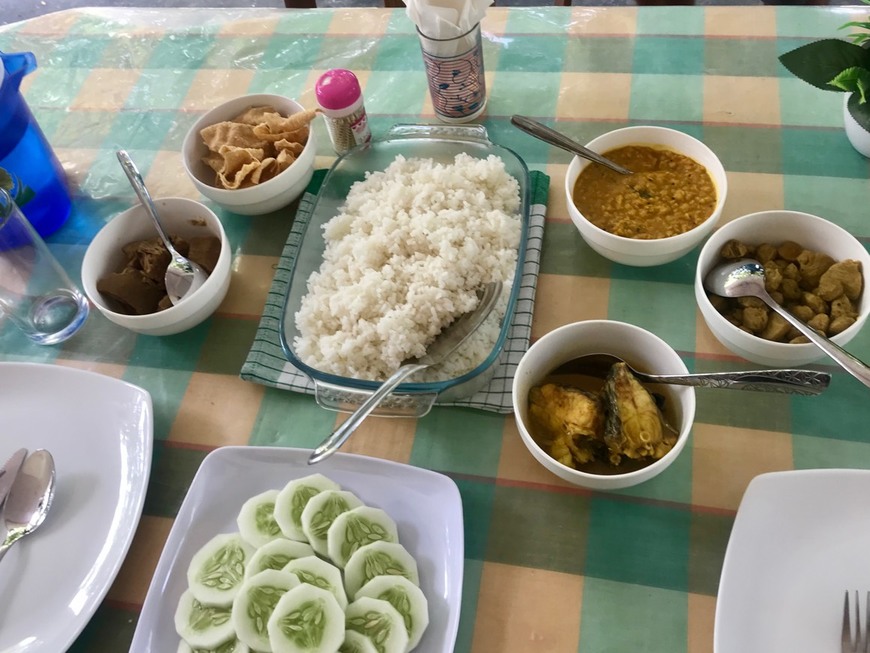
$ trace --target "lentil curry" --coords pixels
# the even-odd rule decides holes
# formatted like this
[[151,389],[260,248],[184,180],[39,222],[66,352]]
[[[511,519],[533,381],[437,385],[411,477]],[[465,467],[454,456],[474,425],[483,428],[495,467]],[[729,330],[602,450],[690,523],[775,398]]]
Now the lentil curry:
[[717,200],[716,188],[706,168],[689,157],[668,149],[641,145],[631,145],[608,151],[604,156],[633,171],[633,175],[623,175],[599,165],[589,165],[580,173],[573,190],[573,200],[578,210],[591,222],[602,229],[619,236],[637,239],[658,239],[674,236],[695,228],[710,216],[715,208]]

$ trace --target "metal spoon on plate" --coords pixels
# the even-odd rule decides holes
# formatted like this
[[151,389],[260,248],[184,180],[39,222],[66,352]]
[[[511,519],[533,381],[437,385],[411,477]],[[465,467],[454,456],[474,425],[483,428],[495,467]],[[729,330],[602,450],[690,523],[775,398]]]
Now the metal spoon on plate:
[[11,546],[20,539],[36,530],[43,522],[48,512],[54,495],[55,481],[55,466],[51,453],[41,448],[28,456],[23,463],[9,492],[4,511],[4,519],[7,532],[4,540],[0,545],[0,561]]
[[206,272],[197,264],[180,254],[171,242],[169,237],[162,225],[155,205],[138,169],[125,150],[117,150],[116,155],[124,171],[146,212],[152,219],[160,236],[171,257],[170,261],[165,274],[165,283],[168,296],[173,305],[178,304],[188,294],[193,292],[201,286],[208,276]]
[[441,332],[429,346],[425,354],[402,365],[344,422],[314,450],[308,460],[308,464],[315,464],[332,455],[339,448],[374,409],[405,379],[414,373],[441,362],[454,351],[478,328],[494,307],[502,291],[502,282],[492,282],[483,287],[478,306],[472,311],[460,316]]
[[605,166],[621,174],[629,175],[634,173],[568,137],[537,121],[522,115],[515,115],[510,119],[513,125],[541,140],[583,158]]
[[[802,369],[755,370],[734,372],[688,374],[684,375],[664,374],[651,374],[638,371],[626,363],[630,372],[641,382],[713,388],[725,388],[805,395],[818,395],[828,387],[832,376],[828,373]],[[559,366],[552,374],[579,374],[596,378],[605,378],[612,365],[626,361],[614,355],[603,353],[593,353],[576,358]]]
[[780,306],[767,292],[765,286],[765,271],[762,264],[752,259],[742,259],[737,261],[730,261],[716,266],[705,276],[703,284],[706,290],[722,297],[733,298],[751,296],[761,300],[799,331],[831,358],[866,386],[870,387],[870,367],[835,343],[806,324]]

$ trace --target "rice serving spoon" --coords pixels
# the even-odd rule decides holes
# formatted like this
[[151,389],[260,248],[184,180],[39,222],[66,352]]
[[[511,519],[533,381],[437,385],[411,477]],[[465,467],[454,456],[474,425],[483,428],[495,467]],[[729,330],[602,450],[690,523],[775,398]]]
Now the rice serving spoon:
[[492,282],[483,287],[479,303],[475,309],[458,317],[438,335],[434,341],[429,345],[425,354],[402,365],[344,422],[314,450],[308,460],[308,464],[315,464],[331,456],[349,437],[375,408],[405,379],[414,373],[441,362],[461,345],[482,323],[492,310],[501,294],[503,284],[499,282]]
[[866,386],[870,387],[870,367],[835,343],[806,324],[779,305],[768,293],[765,286],[766,273],[762,264],[752,259],[741,259],[720,264],[712,269],[705,277],[703,283],[705,289],[719,296],[731,298],[752,296],[764,301],[767,305],[847,371]]
[[183,300],[186,295],[192,293],[204,283],[208,275],[200,266],[179,253],[173,245],[159,218],[158,213],[150,194],[138,169],[125,150],[117,150],[116,155],[124,171],[146,212],[153,221],[159,235],[170,255],[170,261],[165,274],[165,283],[168,297],[174,306]]
[[668,374],[651,374],[640,372],[617,356],[604,353],[593,353],[576,358],[559,366],[550,374],[577,374],[599,378],[605,378],[612,365],[620,362],[625,363],[631,373],[641,382],[713,388],[725,388],[805,395],[818,395],[828,387],[832,376],[828,373],[802,369],[753,370],[734,372],[688,374],[684,375]]
[[28,456],[22,465],[8,496],[4,512],[4,519],[7,532],[4,540],[0,545],[0,561],[4,557],[5,553],[20,539],[36,530],[44,521],[53,499],[55,484],[55,466],[51,453],[41,448]]
[[522,115],[513,115],[510,122],[518,128],[543,141],[567,151],[580,157],[599,164],[624,175],[631,175],[633,172],[582,145],[576,141],[539,122]]

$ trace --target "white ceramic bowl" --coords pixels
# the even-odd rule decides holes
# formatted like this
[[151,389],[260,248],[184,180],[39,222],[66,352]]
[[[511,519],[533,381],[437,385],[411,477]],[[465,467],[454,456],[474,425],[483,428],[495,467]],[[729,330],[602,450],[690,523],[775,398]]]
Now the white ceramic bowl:
[[634,126],[607,132],[588,143],[587,147],[601,154],[614,149],[630,145],[662,146],[692,158],[706,168],[714,182],[718,196],[715,210],[706,220],[692,230],[672,237],[650,240],[628,238],[610,233],[592,224],[577,208],[573,201],[573,190],[580,173],[589,165],[598,165],[576,156],[569,165],[565,178],[565,191],[568,210],[572,221],[588,245],[604,257],[621,264],[640,267],[660,265],[674,261],[698,246],[711,232],[720,218],[727,194],[727,180],[724,168],[718,158],[705,144],[685,133],[668,128],[653,126]]
[[195,291],[178,304],[159,312],[145,315],[129,315],[113,311],[96,288],[98,279],[119,270],[124,262],[122,247],[133,241],[158,237],[156,229],[142,206],[137,205],[117,215],[98,232],[86,250],[82,265],[82,283],[88,298],[105,317],[114,323],[138,333],[149,335],[171,335],[190,329],[207,319],[217,308],[226,296],[231,278],[231,246],[219,218],[209,208],[193,200],[182,198],[155,199],[155,203],[165,229],[172,235],[176,234],[186,238],[214,235],[220,238],[221,250],[215,268],[200,288]]
[[657,476],[674,462],[687,443],[694,419],[696,402],[694,388],[686,386],[646,386],[664,395],[672,410],[668,412],[673,425],[681,431],[674,446],[664,457],[641,469],[613,475],[601,475],[575,470],[556,461],[536,443],[529,429],[528,398],[530,389],[560,365],[586,354],[597,353],[609,353],[620,357],[639,370],[654,373],[687,374],[687,368],[677,353],[663,340],[650,332],[631,324],[606,320],[590,320],[562,326],[548,333],[533,344],[519,362],[513,381],[512,396],[515,419],[523,442],[534,457],[547,469],[562,479],[579,486],[597,490],[614,490],[633,486]]
[[777,245],[789,239],[809,249],[823,252],[836,260],[853,259],[861,262],[864,276],[864,287],[859,303],[859,316],[853,325],[830,339],[842,347],[856,336],[870,315],[870,293],[867,282],[870,271],[870,255],[857,239],[836,224],[814,215],[788,210],[771,210],[747,215],[730,221],[714,232],[702,248],[697,265],[694,284],[696,301],[708,328],[723,345],[736,354],[755,363],[776,367],[794,367],[818,360],[826,356],[815,345],[779,343],[766,340],[737,328],[715,309],[703,287],[703,278],[712,267],[721,260],[719,254],[725,242],[734,239],[751,244],[769,243]]
[[287,206],[303,192],[313,176],[316,148],[316,141],[313,128],[309,132],[309,138],[302,152],[292,165],[271,179],[251,187],[236,189],[224,189],[213,185],[214,171],[201,161],[208,151],[201,138],[200,131],[205,127],[231,119],[253,106],[272,106],[286,116],[305,110],[298,102],[284,96],[268,94],[253,94],[235,98],[207,112],[196,121],[185,136],[182,147],[182,159],[184,168],[199,192],[225,209],[241,215],[259,215],[271,212]]

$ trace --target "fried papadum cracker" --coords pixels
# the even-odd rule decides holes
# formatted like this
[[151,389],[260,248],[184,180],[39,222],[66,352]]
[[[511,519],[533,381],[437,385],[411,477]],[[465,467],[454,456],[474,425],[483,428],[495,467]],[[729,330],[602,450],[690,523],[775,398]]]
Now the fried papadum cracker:
[[272,106],[260,106],[249,108],[232,119],[202,129],[200,134],[209,152],[201,160],[215,172],[215,185],[229,189],[245,188],[270,179],[289,167],[302,152],[308,139],[310,122],[317,114],[318,110],[305,110],[285,118]]

